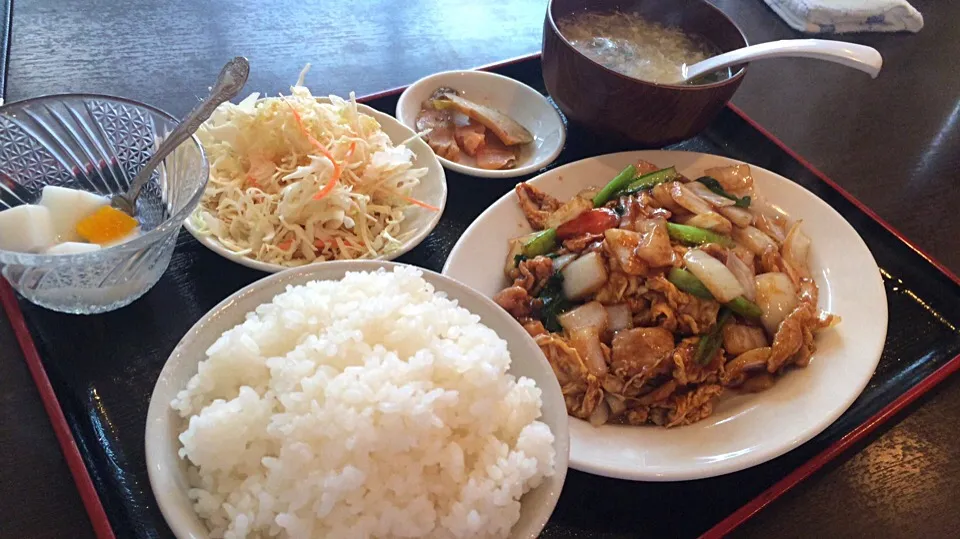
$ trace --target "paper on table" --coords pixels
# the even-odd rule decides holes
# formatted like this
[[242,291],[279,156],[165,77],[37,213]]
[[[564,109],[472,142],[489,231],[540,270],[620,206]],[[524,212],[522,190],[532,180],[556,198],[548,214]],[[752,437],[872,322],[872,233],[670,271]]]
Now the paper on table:
[[901,31],[918,32],[923,26],[923,16],[905,0],[763,0],[793,28],[800,31],[810,33],[892,32]]

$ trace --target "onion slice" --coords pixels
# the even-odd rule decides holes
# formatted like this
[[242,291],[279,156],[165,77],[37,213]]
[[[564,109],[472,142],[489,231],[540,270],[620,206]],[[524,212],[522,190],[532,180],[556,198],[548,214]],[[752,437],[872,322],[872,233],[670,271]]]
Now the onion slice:
[[781,228],[786,226],[789,220],[788,216],[784,210],[769,202],[766,198],[759,195],[752,195],[751,202],[749,209],[750,212],[757,216],[763,216],[780,226]]
[[632,314],[628,305],[624,303],[605,306],[608,320],[608,329],[614,332],[633,327]]
[[568,264],[576,259],[578,255],[575,253],[566,253],[568,254],[560,255],[553,259],[553,271],[555,272],[562,271]]
[[761,320],[768,333],[772,336],[776,334],[780,324],[798,305],[798,300],[795,287],[789,276],[784,273],[773,272],[757,275],[755,279],[756,293],[756,303],[762,311]]
[[633,253],[652,267],[668,266],[672,265],[676,259],[672,246],[665,220],[658,218],[638,221],[635,228],[641,237]]
[[688,219],[683,220],[683,224],[705,229],[721,234],[728,235],[732,232],[733,227],[730,221],[717,212],[709,212],[692,216]]
[[734,206],[728,206],[726,207],[718,208],[718,212],[729,220],[735,225],[742,228],[752,225],[754,217],[748,210]]
[[745,263],[740,257],[732,253],[727,256],[726,266],[735,277],[744,289],[744,295],[749,301],[754,301],[756,293],[755,284],[755,274],[752,268]]
[[755,222],[757,228],[772,238],[778,243],[782,243],[785,241],[786,233],[783,227],[770,218],[764,215],[760,215],[756,217]]
[[601,257],[597,252],[593,251],[567,264],[561,273],[564,278],[563,285],[563,291],[566,298],[572,300],[582,299],[600,288],[606,282],[608,275],[606,267]]
[[687,210],[695,214],[703,214],[713,212],[713,207],[702,198],[697,195],[685,185],[676,181],[670,184],[670,195],[677,204]]
[[565,313],[556,318],[562,327],[569,332],[572,332],[583,329],[592,329],[599,333],[603,332],[608,327],[608,311],[603,305],[596,301],[592,301]]
[[687,210],[675,202],[671,194],[671,183],[663,183],[657,185],[650,191],[651,195],[658,205],[674,214],[682,213],[686,213]]
[[744,294],[745,290],[733,273],[721,262],[700,249],[689,249],[684,256],[687,269],[696,276],[720,303],[726,303]]
[[800,230],[801,221],[797,221],[793,226],[787,236],[783,244],[781,252],[784,261],[792,267],[802,279],[810,276],[808,265],[809,250],[811,245],[811,239]]
[[599,334],[594,328],[582,328],[570,333],[570,341],[584,362],[589,372],[595,376],[600,377],[606,375],[608,369],[599,336]]
[[777,243],[767,235],[754,227],[750,226],[743,228],[737,228],[733,230],[732,235],[736,242],[758,256],[762,255],[768,248],[778,249]]
[[787,215],[782,209],[770,203],[764,198],[760,196],[753,196],[749,210],[755,217],[755,226],[778,242],[782,244],[786,235],[785,229],[789,222]]
[[621,414],[626,411],[626,405],[623,399],[620,397],[607,393],[604,397],[606,401],[609,406],[611,416],[617,416]]
[[696,181],[685,183],[684,187],[688,189],[701,198],[710,204],[718,208],[731,206],[735,205],[735,201],[717,194],[712,191],[704,184]]
[[610,409],[605,399],[601,399],[596,406],[588,419],[589,422],[592,426],[597,427],[604,425],[609,420],[610,414]]

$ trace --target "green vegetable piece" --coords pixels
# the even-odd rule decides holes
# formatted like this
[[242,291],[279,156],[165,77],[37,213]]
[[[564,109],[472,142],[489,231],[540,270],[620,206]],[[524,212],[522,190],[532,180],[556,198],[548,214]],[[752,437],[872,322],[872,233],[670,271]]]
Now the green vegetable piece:
[[522,255],[528,258],[532,258],[536,256],[545,255],[556,248],[557,242],[557,235],[555,227],[541,231],[525,243],[521,249]]
[[[667,275],[668,280],[676,286],[680,290],[700,298],[707,299],[714,299],[713,296],[706,287],[698,278],[688,271],[680,268],[672,268]],[[759,306],[742,296],[740,296],[725,304],[731,311],[746,318],[757,319],[761,317],[762,313]]]
[[561,272],[555,272],[547,282],[538,296],[542,303],[539,313],[539,318],[543,324],[545,329],[551,332],[561,332],[562,328],[557,320],[558,316],[569,310],[573,305],[564,297],[562,288],[563,278]]
[[624,169],[595,195],[593,199],[593,203],[594,207],[601,207],[614,197],[615,193],[620,191],[635,179],[636,171],[636,167],[633,165],[629,165]]
[[723,189],[719,181],[712,177],[708,176],[704,176],[697,179],[696,181],[706,186],[710,190],[715,193],[728,198],[731,197]]
[[696,181],[706,186],[709,190],[718,195],[726,198],[735,201],[734,206],[742,208],[749,208],[751,201],[751,197],[747,196],[740,198],[725,191],[719,181],[709,176],[704,176],[696,180]]
[[667,227],[668,234],[670,238],[687,244],[696,245],[701,245],[709,243],[716,243],[728,247],[734,247],[735,244],[731,238],[708,230],[692,226],[679,224],[668,222]]
[[714,299],[712,294],[700,280],[690,272],[684,269],[676,268],[671,268],[667,276],[668,280],[680,290],[700,298],[707,299]]
[[731,310],[723,308],[720,312],[717,319],[717,323],[711,331],[701,337],[698,343],[694,358],[696,363],[700,365],[704,365],[708,364],[716,354],[722,343],[722,332],[723,328],[730,319],[732,314]]
[[726,304],[733,312],[747,318],[758,319],[762,317],[762,312],[759,306],[742,296],[738,296]]
[[641,176],[632,182],[620,193],[621,195],[634,194],[643,190],[652,188],[659,184],[676,179],[679,177],[674,166],[652,172]]

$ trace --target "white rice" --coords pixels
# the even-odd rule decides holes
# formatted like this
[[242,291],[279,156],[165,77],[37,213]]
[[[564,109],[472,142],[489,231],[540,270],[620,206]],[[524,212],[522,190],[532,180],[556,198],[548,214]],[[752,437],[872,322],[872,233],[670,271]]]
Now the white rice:
[[393,537],[506,537],[519,517],[520,497],[553,473],[555,456],[552,431],[540,420],[542,394],[531,379],[509,376],[510,357],[506,342],[466,310],[433,289],[415,268],[399,267],[392,272],[350,273],[341,281],[320,281],[290,288],[248,315],[245,322],[224,333],[209,349],[196,374],[171,404],[190,423],[180,436],[182,457],[189,459],[190,497],[213,538],[270,537],[388,538]]

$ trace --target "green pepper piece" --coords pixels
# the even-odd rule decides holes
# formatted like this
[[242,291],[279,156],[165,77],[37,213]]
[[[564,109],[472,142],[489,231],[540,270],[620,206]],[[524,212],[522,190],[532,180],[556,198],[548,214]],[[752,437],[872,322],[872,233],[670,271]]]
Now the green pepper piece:
[[593,199],[593,203],[594,207],[601,207],[613,198],[614,194],[621,190],[627,185],[634,180],[636,173],[636,167],[633,165],[629,165],[624,169],[595,195]]
[[522,255],[528,258],[532,258],[536,256],[545,255],[556,248],[557,242],[557,235],[555,227],[541,231],[525,243],[521,249]]
[[743,296],[739,296],[726,304],[733,312],[747,318],[756,319],[761,318],[762,314],[760,307]]
[[709,243],[716,243],[726,247],[734,247],[735,243],[731,238],[702,228],[668,222],[667,227],[668,234],[670,238],[688,244],[697,245],[701,245]]
[[642,175],[628,185],[623,191],[617,194],[624,195],[634,194],[643,190],[650,189],[659,184],[679,178],[677,173],[675,167],[669,167],[643,175]]
[[[676,268],[671,268],[666,278],[680,290],[700,298],[707,299],[714,299],[714,297],[700,280],[690,272],[684,269]],[[757,319],[761,318],[762,312],[759,306],[742,296],[739,296],[724,305],[734,312],[746,318]]]
[[668,280],[680,290],[700,298],[707,299],[714,299],[714,297],[702,282],[690,272],[684,269],[678,268],[671,268],[667,276]]
[[730,310],[726,309],[722,309],[718,315],[717,322],[713,329],[709,332],[701,337],[698,343],[694,358],[696,363],[700,365],[706,365],[712,359],[719,349],[722,343],[722,332],[723,328],[729,320],[732,314]]

